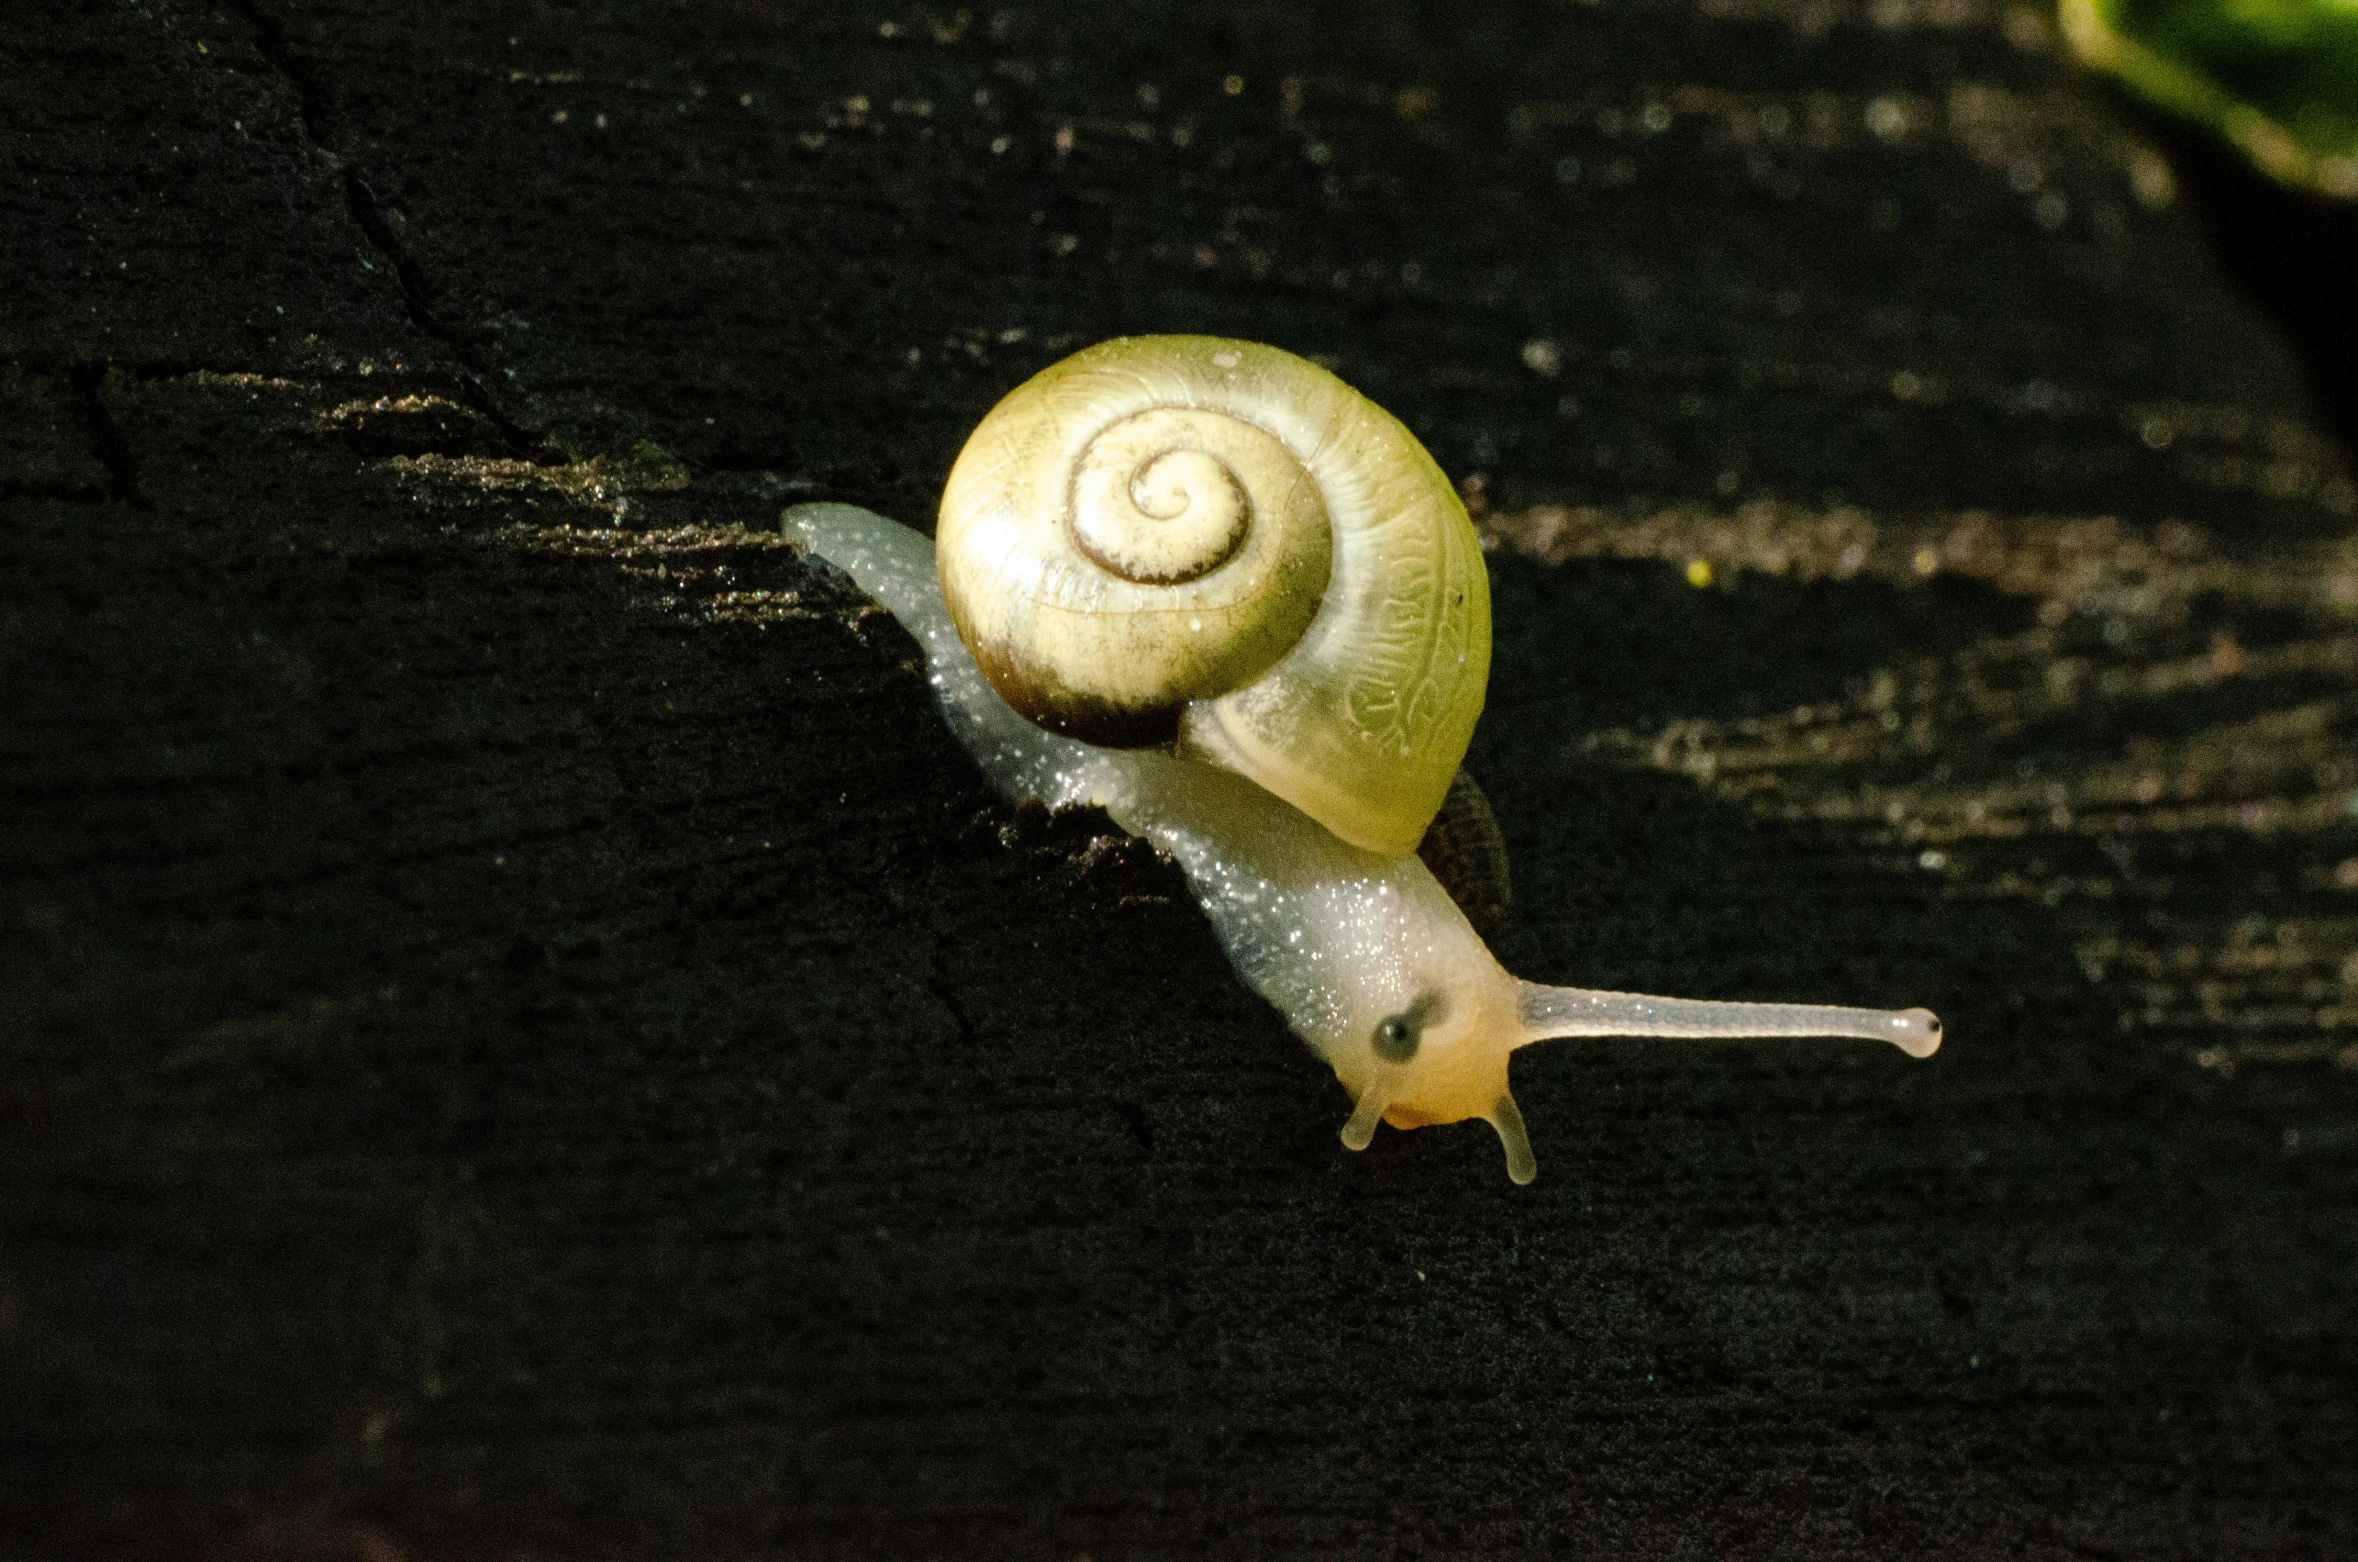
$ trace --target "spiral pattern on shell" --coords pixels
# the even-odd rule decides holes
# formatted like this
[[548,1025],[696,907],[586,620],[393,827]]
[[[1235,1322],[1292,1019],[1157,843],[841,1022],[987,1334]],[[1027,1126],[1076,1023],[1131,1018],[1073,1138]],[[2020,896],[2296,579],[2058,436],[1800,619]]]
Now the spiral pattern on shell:
[[1041,726],[1105,745],[1177,742],[1180,753],[1239,770],[1354,844],[1393,857],[1413,852],[1462,759],[1486,685],[1489,645],[1487,582],[1478,544],[1452,487],[1407,429],[1325,370],[1274,348],[1213,337],[1143,337],[1108,341],[1051,367],[1010,394],[981,423],[953,467],[936,540],[943,595],[976,662],[1008,703]]

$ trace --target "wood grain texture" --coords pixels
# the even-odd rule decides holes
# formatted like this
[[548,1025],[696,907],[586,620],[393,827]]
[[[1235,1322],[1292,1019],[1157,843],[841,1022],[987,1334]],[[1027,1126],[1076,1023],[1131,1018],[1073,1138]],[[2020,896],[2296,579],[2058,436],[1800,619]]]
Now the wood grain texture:
[[[1684,1555],[2330,1556],[2358,1547],[2358,827],[2350,819],[2350,482],[2279,347],[2217,283],[2172,199],[2168,169],[2068,76],[2034,13],[1969,1],[1019,8],[416,5],[40,6],[0,40],[0,361],[0,1551],[33,1557]],[[782,503],[831,496],[923,522],[964,433],[1009,386],[1084,341],[1145,329],[1238,334],[1320,356],[1424,436],[1498,540],[1493,700],[1470,759],[1513,849],[1520,922],[1501,952],[1529,978],[1703,995],[1932,1005],[1950,1041],[1929,1065],[1851,1046],[1550,1045],[1515,1064],[1542,1180],[1512,1189],[1480,1123],[1337,1147],[1341,1090],[1230,974],[1174,869],[1094,822],[1002,807],[943,731],[899,629],[778,542]]]

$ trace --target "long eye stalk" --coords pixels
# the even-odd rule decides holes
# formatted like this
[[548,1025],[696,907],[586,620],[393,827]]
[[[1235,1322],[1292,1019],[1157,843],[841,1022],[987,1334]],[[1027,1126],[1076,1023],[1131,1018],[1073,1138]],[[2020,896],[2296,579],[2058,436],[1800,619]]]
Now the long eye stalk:
[[1519,1017],[1526,1033],[1518,1046],[1550,1038],[1611,1036],[1717,1039],[1789,1037],[1844,1037],[1884,1041],[1921,1060],[1939,1048],[1943,1032],[1939,1019],[1926,1009],[1880,1010],[1842,1006],[1693,1000],[1525,983],[1519,986]]

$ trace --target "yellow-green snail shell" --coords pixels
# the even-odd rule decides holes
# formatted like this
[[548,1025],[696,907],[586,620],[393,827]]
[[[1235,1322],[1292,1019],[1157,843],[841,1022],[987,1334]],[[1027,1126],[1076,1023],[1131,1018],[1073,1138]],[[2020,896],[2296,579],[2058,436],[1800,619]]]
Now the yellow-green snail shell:
[[1052,366],[1005,397],[970,437],[946,485],[936,540],[941,593],[976,664],[1008,704],[1047,729],[1107,746],[1175,744],[1177,753],[1238,771],[1356,846],[1392,858],[1414,852],[1456,776],[1483,702],[1491,648],[1487,573],[1471,523],[1445,475],[1401,423],[1322,368],[1272,347],[1206,336],[1157,336],[1109,340]]

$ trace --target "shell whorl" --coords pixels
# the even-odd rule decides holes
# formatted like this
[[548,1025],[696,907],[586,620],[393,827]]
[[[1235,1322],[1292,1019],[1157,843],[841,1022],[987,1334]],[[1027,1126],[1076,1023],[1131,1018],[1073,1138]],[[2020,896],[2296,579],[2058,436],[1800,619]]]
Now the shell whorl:
[[1357,845],[1395,858],[1413,852],[1457,771],[1482,702],[1490,653],[1487,581],[1477,539],[1449,482],[1405,427],[1323,369],[1271,347],[1211,337],[1142,337],[1107,341],[1050,367],[1006,397],[982,422],[957,460],[944,496],[937,540],[942,593],[976,663],[1008,702],[1039,725],[1104,745],[1136,746],[1176,740],[1179,752],[1241,772]]

